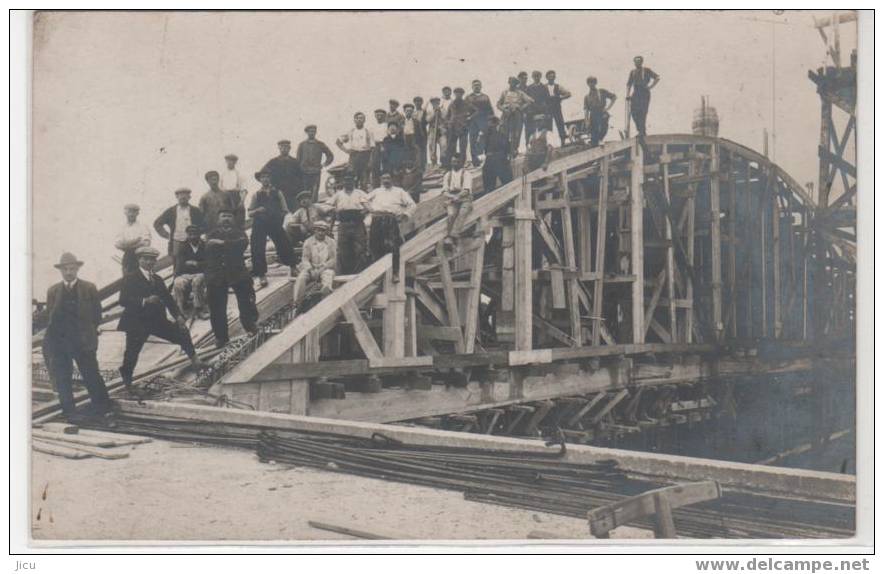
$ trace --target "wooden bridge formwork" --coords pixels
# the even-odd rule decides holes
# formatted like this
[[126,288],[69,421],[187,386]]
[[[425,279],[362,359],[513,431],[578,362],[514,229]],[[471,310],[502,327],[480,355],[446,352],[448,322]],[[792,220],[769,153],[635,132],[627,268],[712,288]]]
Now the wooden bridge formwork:
[[[445,246],[444,208],[438,199],[421,203],[400,252],[399,281],[395,281],[389,254],[356,275],[337,278],[338,287],[310,310],[291,321],[230,369],[216,384],[213,391],[259,410],[386,422],[576,395],[651,385],[690,383],[717,378],[809,372],[826,359],[813,329],[825,329],[825,341],[852,336],[852,316],[815,322],[821,300],[836,306],[845,295],[835,279],[850,262],[848,250],[837,244],[822,251],[827,260],[821,265],[812,264],[820,252],[808,246],[816,206],[801,186],[763,155],[725,139],[686,135],[657,135],[590,148],[566,148],[548,164],[492,191],[481,190],[481,175],[476,171],[473,188],[477,196],[454,249]],[[789,349],[788,353],[758,353],[759,346]]]

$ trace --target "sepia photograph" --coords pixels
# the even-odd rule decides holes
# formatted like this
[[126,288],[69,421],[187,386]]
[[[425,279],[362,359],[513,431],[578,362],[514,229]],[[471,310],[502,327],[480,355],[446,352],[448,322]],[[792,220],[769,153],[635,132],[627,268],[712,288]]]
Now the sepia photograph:
[[858,491],[861,436],[871,437],[873,419],[858,417],[857,397],[869,397],[873,376],[857,378],[857,315],[872,313],[873,299],[858,305],[858,276],[874,270],[858,263],[858,251],[872,248],[872,228],[857,234],[858,209],[873,209],[873,181],[858,178],[858,122],[873,123],[873,101],[857,97],[862,58],[860,23],[874,14],[851,10],[89,11],[30,11],[28,198],[30,322],[29,415],[15,441],[27,441],[28,539],[33,548],[205,545],[552,544],[848,544],[859,536],[857,508],[873,504]]

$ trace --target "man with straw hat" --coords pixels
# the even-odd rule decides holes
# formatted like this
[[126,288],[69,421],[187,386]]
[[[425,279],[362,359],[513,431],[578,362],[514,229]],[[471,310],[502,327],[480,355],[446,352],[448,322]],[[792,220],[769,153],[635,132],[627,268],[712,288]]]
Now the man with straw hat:
[[46,304],[49,320],[43,341],[43,353],[50,379],[58,395],[63,414],[70,419],[76,415],[72,383],[73,363],[76,363],[90,399],[92,411],[99,415],[110,410],[110,399],[97,362],[98,330],[101,320],[101,301],[95,285],[78,278],[78,273],[83,264],[71,253],[64,253],[55,267],[61,271],[62,281],[51,286],[47,291]]

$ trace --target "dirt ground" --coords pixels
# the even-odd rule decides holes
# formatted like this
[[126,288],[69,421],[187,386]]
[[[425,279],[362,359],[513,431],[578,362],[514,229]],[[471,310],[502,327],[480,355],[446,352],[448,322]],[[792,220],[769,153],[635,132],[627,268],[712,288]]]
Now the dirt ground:
[[[138,540],[281,541],[359,540],[351,537],[309,527],[308,520],[325,522],[405,540],[468,540],[523,539],[533,530],[552,532],[564,538],[590,538],[586,520],[465,501],[461,493],[310,469],[261,463],[251,451],[155,441],[129,448],[130,458],[114,460],[94,459],[71,460],[33,452],[31,506],[32,536],[35,541],[134,541]],[[653,536],[650,532],[623,527],[612,533],[614,538],[641,538]]]

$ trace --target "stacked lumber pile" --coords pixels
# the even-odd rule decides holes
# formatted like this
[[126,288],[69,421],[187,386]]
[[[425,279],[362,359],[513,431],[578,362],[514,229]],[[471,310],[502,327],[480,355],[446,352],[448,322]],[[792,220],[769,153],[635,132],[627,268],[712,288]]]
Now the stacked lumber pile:
[[128,457],[132,446],[145,443],[151,442],[151,438],[113,433],[96,430],[81,429],[75,425],[60,423],[47,423],[33,427],[32,432],[32,447],[34,451],[55,456],[71,459],[97,458],[114,460]]

